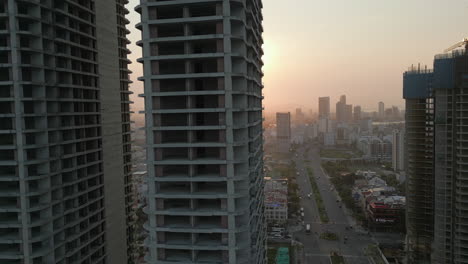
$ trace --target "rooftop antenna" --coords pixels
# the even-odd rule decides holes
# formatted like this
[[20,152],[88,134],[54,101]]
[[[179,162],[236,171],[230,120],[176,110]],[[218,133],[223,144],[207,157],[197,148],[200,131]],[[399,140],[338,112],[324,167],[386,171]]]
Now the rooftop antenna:
[[452,52],[451,51],[464,46],[465,47],[465,51],[467,51],[468,53],[468,38],[464,38],[462,41],[455,44],[447,49],[444,50],[444,53]]

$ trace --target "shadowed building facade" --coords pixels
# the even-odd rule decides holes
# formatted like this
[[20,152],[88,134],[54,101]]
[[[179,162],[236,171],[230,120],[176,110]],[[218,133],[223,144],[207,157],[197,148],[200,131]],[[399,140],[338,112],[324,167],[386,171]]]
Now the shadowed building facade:
[[434,160],[435,184],[434,239],[432,263],[468,263],[468,142],[468,122],[466,118],[468,114],[468,54],[463,50],[458,50],[451,53],[436,56],[434,63],[434,79],[433,90],[435,101],[434,123],[435,127],[435,155]]
[[468,263],[468,163],[467,159],[468,149],[468,124],[465,119],[468,114],[468,56],[465,50],[457,50],[450,53],[436,55],[434,63],[434,71],[414,69],[404,74],[404,96],[406,100],[406,116],[407,198],[407,235],[408,257],[409,263]]
[[131,177],[130,162],[128,79],[125,22],[124,2],[115,0],[41,1],[5,0],[0,2],[0,199],[0,264],[70,263],[121,263],[127,261],[126,205],[125,179]]
[[407,175],[406,186],[407,193],[406,197],[407,201],[406,215],[407,235],[407,243],[408,259],[409,263],[430,263],[434,228],[434,135],[433,115],[434,107],[431,87],[433,80],[433,71],[422,71],[415,69],[411,69],[404,73],[404,98],[406,102],[405,149],[406,164],[405,165]]

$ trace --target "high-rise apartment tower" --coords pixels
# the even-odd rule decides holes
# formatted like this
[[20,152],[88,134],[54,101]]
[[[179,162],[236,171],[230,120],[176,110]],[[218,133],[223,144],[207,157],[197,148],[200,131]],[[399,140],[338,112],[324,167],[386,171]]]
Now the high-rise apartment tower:
[[326,118],[330,118],[330,97],[319,97],[319,119]]
[[288,111],[288,113],[277,113],[276,116],[276,128],[277,136],[276,134],[277,142],[277,151],[283,153],[289,153],[291,145],[291,115]]
[[403,171],[404,171],[405,161],[404,151],[405,147],[404,131],[403,129],[399,130],[397,129],[393,131],[392,136],[393,140],[392,141],[392,166],[393,170],[398,172]]
[[336,104],[336,121],[339,122],[351,122],[353,118],[353,109],[352,105],[350,105],[346,104],[346,95],[342,95],[341,97],[340,95],[340,102],[339,100]]
[[45,1],[3,0],[0,4],[0,198],[0,264],[66,263],[123,263],[127,261],[126,207],[126,184],[131,174],[130,167],[129,102],[126,39],[124,2],[115,0]]
[[385,106],[384,102],[379,102],[378,105],[378,118],[383,119],[385,118]]
[[148,180],[147,207],[148,222],[145,226],[149,234],[146,244],[147,250],[146,263],[248,263],[252,264],[265,263],[266,248],[263,189],[262,88],[262,43],[262,4],[261,0],[231,1],[224,0],[158,1],[141,0],[136,9],[141,15],[141,22],[137,26],[142,32],[142,40],[138,43],[143,49],[143,56],[140,60],[144,67],[144,75],[140,78],[144,83],[147,147]]
[[362,110],[361,106],[357,105],[359,106],[354,106],[353,117],[353,118],[355,122],[359,122],[362,118]]

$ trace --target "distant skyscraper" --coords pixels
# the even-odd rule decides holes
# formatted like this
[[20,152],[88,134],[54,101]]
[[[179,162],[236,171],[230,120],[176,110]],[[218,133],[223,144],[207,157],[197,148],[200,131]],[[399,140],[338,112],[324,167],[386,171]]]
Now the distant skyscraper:
[[265,263],[266,241],[263,199],[262,75],[262,0],[250,0],[246,2],[193,0],[187,1],[157,1],[141,0],[136,9],[141,15],[142,22],[138,26],[142,31],[143,56],[141,60],[144,66],[144,86],[148,164],[147,223],[145,227],[148,231],[146,263],[160,263],[245,263],[260,264]]
[[351,105],[346,104],[344,107],[344,121],[347,122],[351,122],[353,119],[353,106]]
[[340,101],[339,102],[343,103],[341,104],[346,104],[347,103],[346,99],[346,95],[341,95],[340,97]]
[[392,149],[392,166],[394,170],[394,171],[401,172],[399,171],[404,171],[405,162],[404,149],[405,144],[404,135],[404,130],[394,130],[392,136],[393,136]]
[[311,120],[317,119],[316,118],[315,114],[312,109],[309,109],[308,113],[309,117],[307,118],[305,119],[308,120],[306,119]]
[[124,1],[109,0],[51,1],[36,1],[4,0],[0,3],[0,125],[0,201],[0,230],[2,242],[0,248],[0,263],[45,263],[127,263],[127,227],[126,210],[131,202],[126,203],[126,184],[131,175],[130,122],[127,58]]
[[353,110],[352,105],[347,105],[346,102],[346,96],[344,95],[342,95],[339,102],[337,102],[336,107],[336,120],[339,122],[348,122],[352,121],[353,117],[352,114]]
[[360,121],[362,118],[362,111],[361,106],[355,106],[354,109],[354,113],[353,117],[354,121]]
[[319,120],[318,125],[318,132],[321,133],[331,133],[333,132],[333,128],[334,124],[332,120],[328,118],[323,118]]
[[378,116],[380,119],[384,119],[385,117],[385,104],[383,102],[379,102],[378,105]]
[[396,106],[392,106],[392,117],[394,120],[398,120],[400,117],[400,111],[398,107]]
[[345,118],[345,104],[344,104],[340,101],[336,103],[336,121],[339,122],[343,122]]
[[277,136],[277,145],[278,151],[284,153],[288,153],[290,148],[291,142],[291,117],[290,113],[278,113],[276,114]]
[[305,121],[305,115],[302,110],[301,108],[297,108],[296,110],[296,114],[295,119],[296,117],[296,123],[301,124],[303,124]]
[[330,116],[330,97],[320,97],[319,100],[319,119],[324,118],[329,118]]

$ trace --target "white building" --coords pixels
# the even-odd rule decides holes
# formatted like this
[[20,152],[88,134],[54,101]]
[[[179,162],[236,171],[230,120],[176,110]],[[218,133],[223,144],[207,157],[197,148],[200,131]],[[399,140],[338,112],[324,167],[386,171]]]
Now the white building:
[[265,217],[268,223],[285,223],[288,218],[288,184],[287,180],[278,180],[269,178],[265,178],[265,185],[264,189],[265,197]]
[[335,146],[336,144],[335,137],[335,133],[325,133],[323,136],[324,140],[323,144],[326,146]]
[[393,131],[392,148],[392,166],[394,170],[395,171],[399,172],[400,171],[404,171],[405,156],[404,153],[404,130],[395,130]]
[[312,123],[314,124],[309,124],[306,129],[307,137],[310,139],[316,139],[318,136],[318,124],[316,123]]
[[333,122],[331,119],[327,118],[321,118],[320,120],[319,118],[318,128],[318,132],[321,133],[329,133],[333,132]]
[[357,142],[357,148],[363,152],[364,157],[369,158],[376,158],[380,159],[391,160],[392,156],[392,143],[390,138],[386,138],[382,139],[378,137],[372,136],[362,136]]

